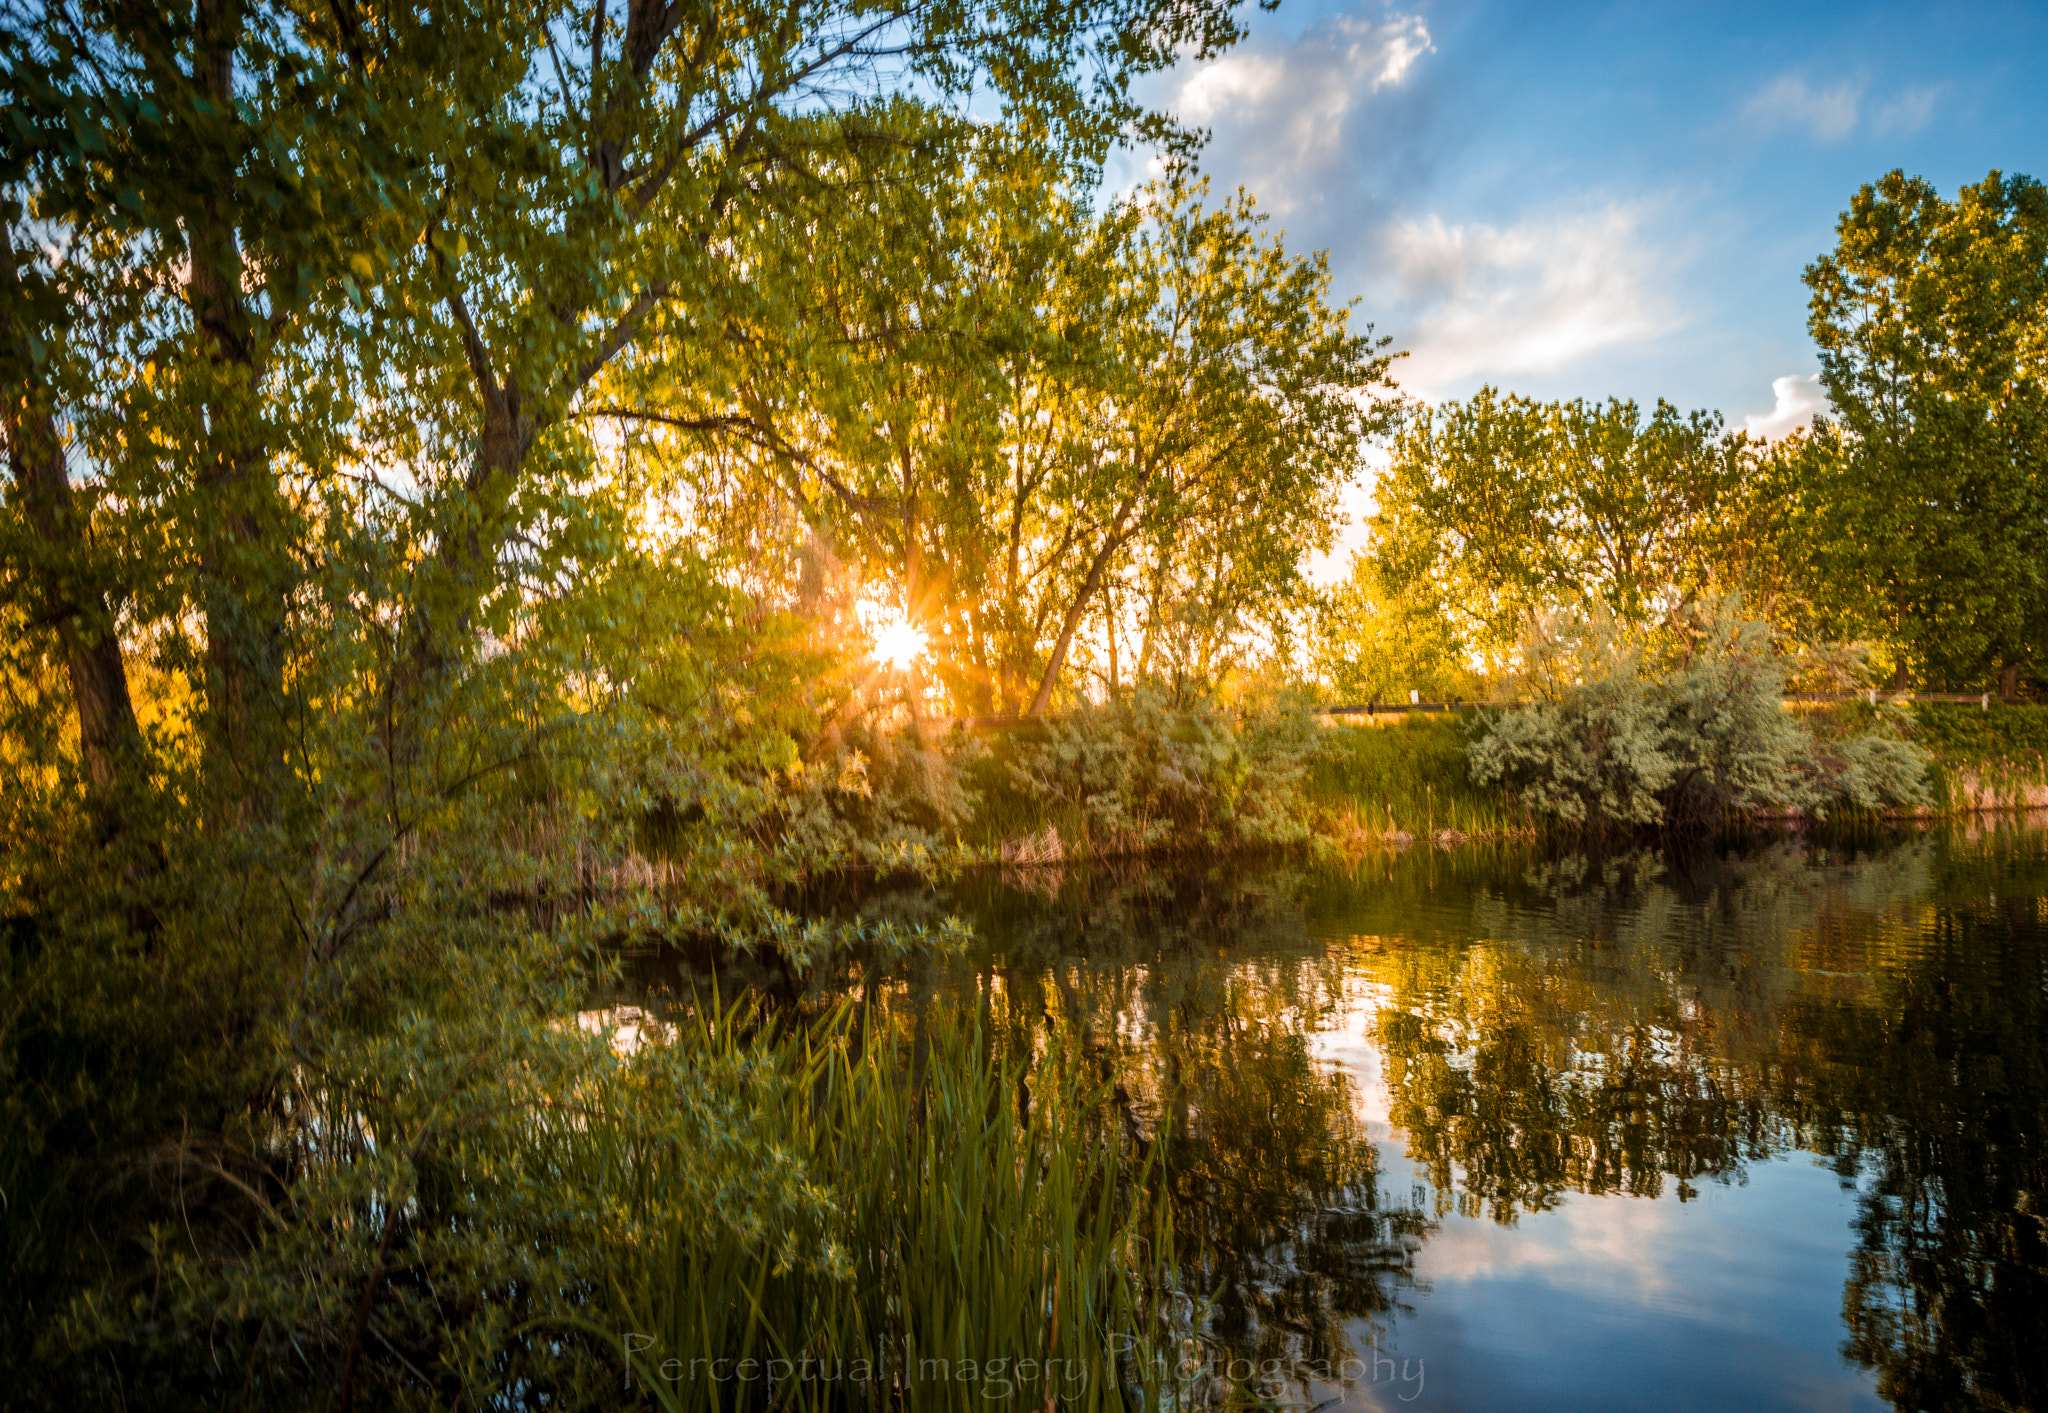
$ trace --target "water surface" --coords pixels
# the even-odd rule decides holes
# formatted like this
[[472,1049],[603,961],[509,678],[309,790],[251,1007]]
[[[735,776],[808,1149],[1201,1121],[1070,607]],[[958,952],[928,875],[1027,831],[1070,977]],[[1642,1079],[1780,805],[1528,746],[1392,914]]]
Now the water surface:
[[1842,845],[1797,840],[1704,855],[1426,851],[1325,868],[1298,862],[1109,874],[1022,873],[847,902],[880,917],[967,916],[984,941],[969,956],[858,984],[905,1002],[974,996],[1020,1045],[1052,1024],[1078,1029],[1116,1078],[1135,1133],[1167,1132],[1194,1335],[1185,1352],[1218,1376],[1281,1404],[1422,1410],[2048,1408],[2048,834],[2010,829]]

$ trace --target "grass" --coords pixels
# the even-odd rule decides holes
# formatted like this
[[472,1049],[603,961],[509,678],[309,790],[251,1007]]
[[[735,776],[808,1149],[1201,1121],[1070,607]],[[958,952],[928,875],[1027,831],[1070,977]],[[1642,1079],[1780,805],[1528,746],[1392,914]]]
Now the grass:
[[1915,736],[1934,758],[1933,783],[1939,813],[1963,814],[2012,809],[2048,808],[2048,706],[1995,704],[1985,708],[1953,703],[1916,703],[1913,709]]
[[[1171,1272],[1173,1224],[1154,1170],[1159,1135],[1141,1136],[1078,1041],[1056,1031],[1031,1055],[992,1044],[977,1018],[930,1014],[907,1035],[890,1021],[842,1010],[823,1023],[764,1037],[758,1011],[709,1012],[685,1022],[673,1043],[696,1050],[701,1072],[744,1072],[768,1141],[756,1149],[766,1167],[784,1166],[823,1199],[781,1230],[704,1211],[678,1212],[620,1273],[609,1296],[616,1342],[641,1396],[667,1411],[1047,1408],[1122,1413],[1129,1397],[1157,1407],[1151,1311]],[[667,1203],[698,1156],[671,1152],[635,1162],[645,1206]]]
[[[2010,810],[2048,808],[2048,705],[1992,703],[1986,707],[1968,703],[1914,702],[1899,729],[1931,755],[1932,815],[1951,817]],[[1840,728],[1866,728],[1880,714],[1897,710],[1888,706],[1875,708],[1859,703],[1836,703],[1806,710]]]
[[1470,741],[1471,717],[1462,714],[1416,714],[1389,718],[1385,724],[1349,717],[1325,729],[1323,745],[1310,769],[1305,789],[1329,833],[1371,839],[1407,836],[1429,839],[1452,835],[1482,838],[1517,837],[1533,831],[1524,811],[1501,793],[1472,783],[1465,756]]

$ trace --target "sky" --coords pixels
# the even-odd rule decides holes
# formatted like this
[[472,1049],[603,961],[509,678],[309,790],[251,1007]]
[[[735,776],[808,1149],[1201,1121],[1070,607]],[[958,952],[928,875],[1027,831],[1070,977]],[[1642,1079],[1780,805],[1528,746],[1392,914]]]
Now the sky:
[[[1994,168],[2048,178],[2048,3],[1967,5],[1417,3],[1285,0],[1276,12],[1248,14],[1249,39],[1217,60],[1151,77],[1144,98],[1212,132],[1200,164],[1218,189],[1248,188],[1295,251],[1328,250],[1336,296],[1410,355],[1395,366],[1403,390],[1434,401],[1493,386],[1546,398],[1615,396],[1722,411],[1731,426],[1778,434],[1821,406],[1801,270],[1833,244],[1834,223],[1858,188],[1895,168],[1926,177],[1948,196]],[[1112,178],[1126,184],[1143,174],[1129,163]]]

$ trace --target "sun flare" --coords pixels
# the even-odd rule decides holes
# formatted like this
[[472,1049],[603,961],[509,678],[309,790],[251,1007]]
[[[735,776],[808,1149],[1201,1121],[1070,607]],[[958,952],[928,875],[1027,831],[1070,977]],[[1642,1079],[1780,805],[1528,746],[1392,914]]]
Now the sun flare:
[[897,670],[905,668],[925,654],[928,642],[927,632],[897,614],[874,621],[870,626],[873,642],[872,654],[877,660]]

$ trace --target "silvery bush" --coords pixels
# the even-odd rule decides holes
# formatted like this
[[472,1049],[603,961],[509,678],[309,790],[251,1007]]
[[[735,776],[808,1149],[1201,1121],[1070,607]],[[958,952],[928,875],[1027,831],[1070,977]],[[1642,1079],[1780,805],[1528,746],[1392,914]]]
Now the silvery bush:
[[1659,827],[1679,831],[1712,830],[1732,811],[1823,814],[1840,805],[1864,809],[1924,805],[1930,800],[1924,751],[1882,730],[1827,739],[1782,705],[1788,663],[1773,644],[1768,624],[1743,619],[1732,601],[1675,620],[1660,663],[1643,644],[1624,642],[1607,618],[1557,616],[1531,625],[1520,688],[1536,700],[1498,714],[1469,750],[1474,781],[1511,788],[1534,814],[1588,830]]

